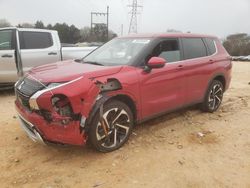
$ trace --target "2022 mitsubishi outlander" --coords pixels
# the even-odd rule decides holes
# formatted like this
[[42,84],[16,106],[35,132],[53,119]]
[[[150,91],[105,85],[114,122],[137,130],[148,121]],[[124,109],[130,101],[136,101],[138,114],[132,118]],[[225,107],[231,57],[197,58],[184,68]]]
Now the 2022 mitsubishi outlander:
[[229,55],[216,37],[204,35],[179,33],[173,34],[135,35],[113,39],[97,49],[82,59],[54,63],[34,68],[15,84],[16,98],[15,105],[22,126],[33,141],[80,145],[84,145],[88,140],[98,151],[107,152],[120,148],[128,139],[135,124],[139,123],[177,109],[196,104],[200,104],[202,111],[213,112],[217,110],[222,102],[223,94],[230,86],[232,63]]

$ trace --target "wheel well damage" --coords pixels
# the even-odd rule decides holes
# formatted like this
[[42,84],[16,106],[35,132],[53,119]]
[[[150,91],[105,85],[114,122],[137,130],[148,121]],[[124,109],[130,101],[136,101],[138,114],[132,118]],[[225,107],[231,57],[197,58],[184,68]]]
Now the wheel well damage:
[[[49,122],[47,123],[57,122],[64,126],[71,123],[73,121],[79,121],[80,125],[80,132],[82,133],[83,131],[88,132],[90,126],[93,120],[96,113],[103,114],[103,106],[109,101],[113,99],[120,101],[126,104],[130,108],[133,113],[135,120],[136,118],[136,106],[132,98],[125,94],[121,94],[121,92],[115,92],[123,89],[121,82],[115,78],[109,78],[104,80],[102,79],[92,79],[92,86],[87,93],[88,97],[84,98],[84,96],[72,98],[68,98],[66,95],[58,94],[53,95],[50,100],[51,106],[50,111],[41,111],[41,115]],[[81,103],[78,103],[79,108],[76,109],[82,109],[74,111],[72,105],[77,103],[75,99],[80,99]]]
[[81,130],[88,132],[90,126],[96,113],[99,111],[101,115],[102,113],[103,115],[103,105],[111,100],[118,100],[126,104],[132,110],[135,120],[137,115],[137,112],[136,107],[134,102],[129,96],[122,94],[109,95],[108,93],[112,91],[121,90],[122,88],[120,81],[115,78],[108,78],[106,82],[104,82],[104,83],[98,80],[95,81],[95,83],[99,89],[99,94],[96,98],[96,100],[83,126],[81,126]]
[[94,116],[98,111],[99,110],[101,115],[103,112],[103,107],[104,103],[108,101],[111,97],[112,96],[107,95],[108,92],[122,89],[122,85],[121,85],[120,81],[115,78],[108,78],[105,82],[101,81],[96,79],[96,80],[93,79],[96,86],[98,87],[99,91],[99,92],[95,100],[94,102],[93,100],[93,104],[88,116],[86,119],[82,117],[81,121],[80,128],[81,131],[85,130],[87,132],[89,129],[90,124],[91,124],[94,117]]
[[103,83],[98,80],[94,83],[99,87],[100,91],[100,93],[108,91],[113,91],[117,90],[122,89],[122,86],[120,82],[118,82],[120,81],[114,78],[110,78],[106,80],[108,81],[104,83]]

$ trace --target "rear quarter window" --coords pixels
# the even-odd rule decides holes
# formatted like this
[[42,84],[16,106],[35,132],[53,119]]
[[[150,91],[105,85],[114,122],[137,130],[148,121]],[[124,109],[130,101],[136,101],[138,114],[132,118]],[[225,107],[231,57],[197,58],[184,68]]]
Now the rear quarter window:
[[216,51],[215,41],[213,39],[209,38],[206,38],[204,39],[207,45],[208,51],[210,56],[211,55],[213,54],[217,52]]
[[205,45],[202,39],[200,38],[182,38],[182,41],[184,53],[184,59],[191,59],[196,58],[203,57],[207,56],[207,50]]
[[20,45],[21,49],[42,49],[50,47],[53,45],[52,37],[50,33],[46,32],[38,32],[22,31],[24,32],[20,32]]

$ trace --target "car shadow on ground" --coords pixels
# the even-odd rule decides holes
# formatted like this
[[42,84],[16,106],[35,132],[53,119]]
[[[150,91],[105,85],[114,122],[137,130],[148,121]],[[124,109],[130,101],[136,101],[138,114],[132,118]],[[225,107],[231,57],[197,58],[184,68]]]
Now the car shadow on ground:
[[[188,107],[183,109],[172,112],[158,117],[135,126],[133,131],[136,135],[140,135],[142,137],[146,139],[149,135],[150,130],[152,132],[151,128],[153,128],[153,131],[157,132],[158,130],[165,129],[168,127],[173,126],[171,122],[176,120],[177,124],[178,124],[180,117],[185,119],[188,115],[194,117],[199,115],[202,114],[202,110],[201,112],[196,104],[195,106]],[[57,144],[50,144],[44,148],[48,153],[50,149],[55,150],[63,156],[67,155],[68,157],[71,156],[90,156],[95,157],[102,156],[104,155],[97,151],[92,148],[90,143],[87,143],[84,147],[78,146],[63,145]],[[129,144],[125,144],[122,148],[124,148],[121,150],[125,150],[129,149],[130,145]],[[129,141],[133,141],[133,139],[137,139],[132,134],[130,138],[129,137]],[[182,126],[182,128],[186,128],[184,127]]]
[[13,88],[11,88],[2,90],[0,88],[0,97],[9,96],[14,96],[15,94],[15,92]]

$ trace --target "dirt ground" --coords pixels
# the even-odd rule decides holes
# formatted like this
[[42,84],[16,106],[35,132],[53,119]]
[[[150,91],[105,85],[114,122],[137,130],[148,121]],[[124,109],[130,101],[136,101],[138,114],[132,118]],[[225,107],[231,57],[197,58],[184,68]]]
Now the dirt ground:
[[233,68],[233,77],[231,87],[225,94],[222,107],[215,113],[202,113],[196,106],[163,116],[136,127],[128,143],[119,150],[108,154],[98,153],[89,147],[55,146],[46,146],[37,144],[31,141],[20,127],[17,119],[13,103],[15,98],[13,92],[0,92],[0,129],[0,187],[39,187],[43,188],[64,187],[78,187],[87,188],[96,187],[100,188],[123,187],[144,187],[148,188],[173,187],[208,187],[227,187],[250,188],[250,71],[250,62],[235,62]]

